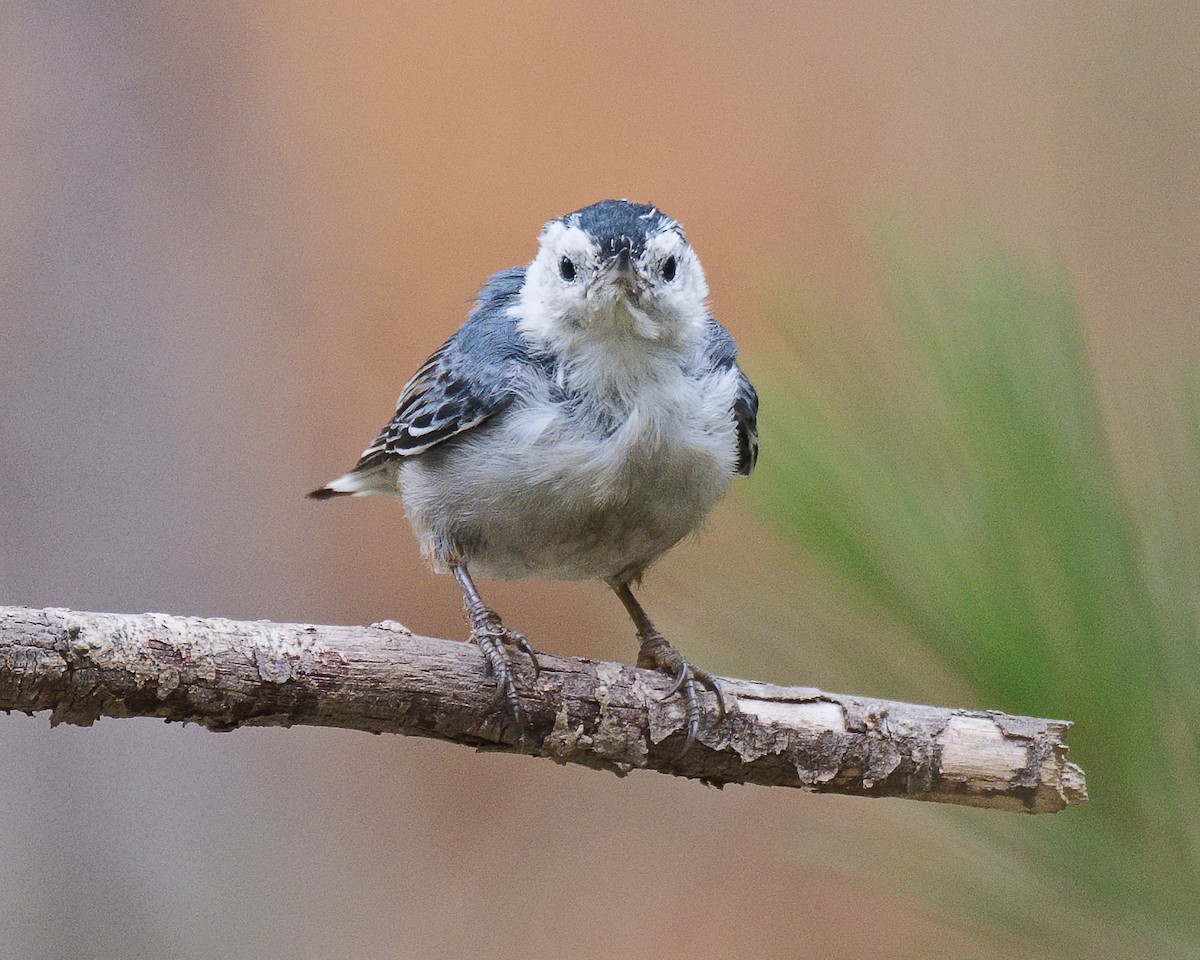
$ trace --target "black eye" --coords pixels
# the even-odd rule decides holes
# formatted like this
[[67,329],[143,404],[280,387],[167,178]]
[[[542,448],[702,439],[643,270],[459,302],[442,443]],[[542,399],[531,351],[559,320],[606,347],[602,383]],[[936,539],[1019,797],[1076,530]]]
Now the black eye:
[[574,281],[576,274],[576,269],[572,260],[568,257],[564,256],[561,260],[559,266],[561,276],[564,281],[570,282]]
[[675,278],[677,266],[676,258],[672,256],[666,259],[662,264],[661,269],[662,276],[665,281],[670,282]]

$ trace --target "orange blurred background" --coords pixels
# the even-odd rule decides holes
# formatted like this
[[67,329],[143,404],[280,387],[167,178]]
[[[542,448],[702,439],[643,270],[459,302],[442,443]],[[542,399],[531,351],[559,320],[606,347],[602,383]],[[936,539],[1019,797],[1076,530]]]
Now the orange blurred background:
[[[1087,345],[1108,414],[1136,452],[1139,389],[1200,352],[1199,75],[1200,7],[1053,5],[545,5],[9,3],[0,15],[0,603],[360,624],[391,616],[424,633],[465,636],[459,591],[424,568],[397,503],[375,500],[316,505],[302,495],[349,465],[383,422],[409,372],[456,327],[485,275],[530,258],[543,221],[606,196],[652,201],[684,224],[708,271],[714,311],[738,337],[747,370],[766,369],[773,336],[763,304],[788,283],[863,310],[861,337],[871,337],[872,273],[865,239],[881,212],[898,207],[937,237],[981,223],[1012,248],[1065,261],[1087,320]],[[844,866],[901,829],[927,838],[932,863],[962,838],[918,804],[854,801],[751,788],[716,791],[648,775],[617,778],[412,740],[309,729],[209,733],[138,720],[50,730],[45,717],[0,718],[0,957],[429,957],[1014,956],[970,922],[930,913],[896,869],[878,877]],[[802,563],[774,544],[736,494],[698,542],[686,544],[648,578],[643,600],[670,635],[707,636],[707,663],[722,672],[845,689],[854,680],[840,644],[878,625],[838,621]],[[622,609],[599,585],[485,584],[486,596],[541,649],[631,661],[636,647]],[[811,646],[811,675],[773,675],[770,642]]]

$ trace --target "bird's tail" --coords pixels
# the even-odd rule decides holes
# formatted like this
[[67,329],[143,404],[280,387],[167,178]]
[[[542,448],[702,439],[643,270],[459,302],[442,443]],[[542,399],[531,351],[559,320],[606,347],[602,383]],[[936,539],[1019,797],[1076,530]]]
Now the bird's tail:
[[310,499],[323,500],[341,496],[358,496],[376,493],[396,493],[395,470],[391,465],[377,464],[364,469],[355,469],[307,494]]
[[352,495],[350,491],[345,491],[333,489],[332,485],[326,485],[309,492],[306,497],[317,500],[323,500],[335,497]]

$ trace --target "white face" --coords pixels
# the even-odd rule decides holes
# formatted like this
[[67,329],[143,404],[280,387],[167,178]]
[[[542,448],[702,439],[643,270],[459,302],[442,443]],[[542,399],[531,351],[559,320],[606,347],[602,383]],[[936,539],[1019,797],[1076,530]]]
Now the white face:
[[673,222],[660,220],[658,229],[636,244],[592,236],[579,226],[559,219],[549,222],[540,235],[538,253],[528,269],[518,310],[522,331],[547,341],[572,339],[578,336],[631,336],[654,342],[690,342],[702,337],[708,315],[706,300],[708,289],[700,262]]

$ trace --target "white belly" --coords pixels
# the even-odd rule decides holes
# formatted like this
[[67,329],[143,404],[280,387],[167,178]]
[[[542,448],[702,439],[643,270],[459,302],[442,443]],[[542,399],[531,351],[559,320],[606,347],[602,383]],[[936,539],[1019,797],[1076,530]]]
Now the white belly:
[[561,579],[629,579],[695,529],[728,488],[737,455],[736,429],[730,413],[736,382],[732,376],[717,373],[702,381],[671,382],[614,418],[611,410],[605,411],[607,427],[600,427],[595,412],[539,399],[511,407],[496,418],[402,463],[398,478],[408,517],[425,553],[439,568],[460,557],[479,575],[505,579],[539,576]]

